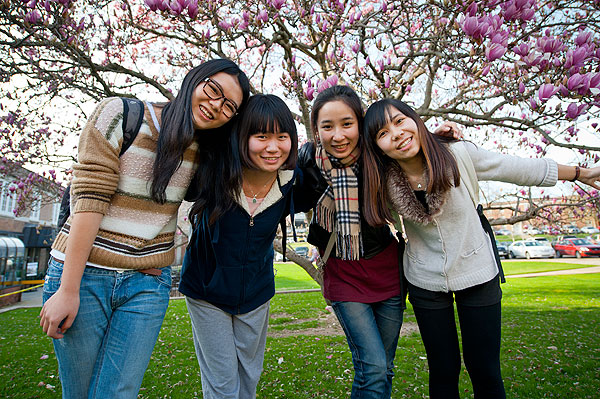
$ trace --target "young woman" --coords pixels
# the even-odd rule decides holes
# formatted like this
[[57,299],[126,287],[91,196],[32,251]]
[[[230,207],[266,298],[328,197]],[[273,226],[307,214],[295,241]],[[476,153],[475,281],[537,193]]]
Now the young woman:
[[221,185],[209,175],[205,175],[198,198],[190,212],[194,230],[184,258],[180,287],[180,291],[184,294],[191,319],[196,353],[201,372],[203,397],[207,399],[236,399],[255,398],[257,385],[262,371],[269,312],[269,301],[275,293],[273,266],[273,242],[278,228],[292,208],[292,186],[294,182],[298,140],[295,123],[291,112],[281,99],[272,95],[255,95],[250,98],[244,114],[234,128],[232,136],[231,163],[210,168],[219,172],[227,183]]
[[197,152],[220,147],[226,141],[229,123],[244,106],[249,95],[249,80],[234,62],[223,59],[205,62],[188,73],[176,98],[167,104],[157,105],[147,104],[142,125],[130,148],[119,158],[119,153],[123,140],[122,121],[124,109],[120,98],[111,98],[100,103],[81,134],[78,157],[71,188],[72,202],[71,215],[54,242],[43,294],[45,303],[40,314],[40,324],[47,335],[53,338],[64,398],[136,398],[168,305],[171,278],[169,266],[174,259],[174,237],[178,209],[196,168],[204,162]]
[[409,293],[428,358],[429,372],[429,392],[431,398],[459,398],[458,383],[461,363],[453,303],[456,302],[461,331],[464,360],[472,382],[475,398],[506,398],[500,370],[501,296],[499,273],[489,237],[483,229],[469,190],[468,176],[460,176],[460,163],[465,155],[472,163],[478,180],[493,180],[525,185],[553,186],[558,179],[576,180],[598,188],[596,181],[600,176],[600,168],[589,169],[559,165],[549,159],[526,159],[486,151],[470,143],[445,141],[428,132],[422,120],[411,107],[398,100],[387,99],[372,104],[365,115],[365,155],[365,216],[370,225],[377,226],[392,222],[400,229],[399,221],[392,212],[402,215],[404,230],[408,238],[403,264]]
[[315,206],[313,219],[309,227],[308,242],[316,246],[324,257],[330,238],[336,243],[326,261],[323,290],[325,298],[329,300],[344,330],[352,355],[355,374],[352,389],[352,398],[390,398],[392,385],[393,365],[402,318],[404,305],[401,293],[400,264],[401,247],[387,226],[373,228],[366,223],[361,212],[362,194],[359,188],[362,177],[360,160],[361,152],[360,146],[363,117],[362,103],[356,93],[349,86],[333,86],[320,93],[314,102],[311,115],[311,125],[316,143],[308,143],[300,149],[299,166],[304,174],[304,193]]

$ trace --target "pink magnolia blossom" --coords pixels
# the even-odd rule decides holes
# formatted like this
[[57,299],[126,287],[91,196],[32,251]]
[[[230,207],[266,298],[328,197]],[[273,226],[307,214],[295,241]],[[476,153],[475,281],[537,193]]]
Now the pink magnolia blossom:
[[560,84],[559,87],[559,91],[561,95],[565,97],[569,96],[569,90],[562,84]]
[[268,14],[266,10],[264,9],[260,11],[257,16],[257,20],[261,22],[266,23],[268,20]]
[[586,104],[582,104],[578,106],[576,103],[571,103],[567,108],[566,114],[567,118],[571,119],[575,119],[586,111],[588,107]]
[[565,47],[564,45],[559,39],[551,37],[542,37],[537,40],[537,46],[542,52],[547,53],[555,53],[563,50]]
[[591,31],[583,31],[576,37],[575,42],[575,44],[579,47],[583,46],[585,44],[589,44],[592,40],[593,39]]
[[270,4],[275,8],[278,10],[280,10],[284,4],[285,4],[286,0],[271,0]]
[[507,50],[504,46],[498,43],[492,43],[486,48],[485,53],[486,57],[489,61],[493,61],[500,58],[504,55]]
[[170,4],[169,2],[170,13],[177,16],[181,14],[187,5],[187,1],[185,0],[171,0]]
[[229,30],[232,26],[232,24],[226,21],[220,21],[218,24],[219,27],[224,30]]
[[191,19],[196,19],[199,13],[199,10],[197,1],[193,0],[189,2],[188,7],[188,14]]
[[313,87],[309,87],[304,91],[305,97],[308,99],[306,100],[312,101],[314,97],[314,94],[315,90]]
[[567,69],[574,67],[578,68],[583,66],[585,59],[588,57],[589,53],[587,46],[582,46],[574,50],[568,50],[566,54],[566,60],[564,66]]
[[25,21],[30,24],[35,24],[39,22],[42,18],[42,17],[41,13],[37,10],[33,10],[28,12],[25,16]]
[[518,45],[514,47],[513,47],[512,51],[518,55],[522,56],[526,56],[528,55],[530,50],[530,46],[526,43],[522,43]]
[[540,86],[538,90],[538,97],[541,102],[545,102],[555,94],[558,92],[558,88],[556,87],[552,84],[547,83]]
[[519,85],[519,93],[522,94],[525,92],[525,86],[523,82],[520,82]]

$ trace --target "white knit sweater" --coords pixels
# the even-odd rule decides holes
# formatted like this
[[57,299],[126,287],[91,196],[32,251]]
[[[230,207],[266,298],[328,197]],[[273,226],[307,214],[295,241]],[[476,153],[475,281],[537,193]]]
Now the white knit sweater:
[[[390,192],[393,210],[402,216],[408,241],[404,255],[404,270],[406,277],[410,283],[424,289],[441,292],[462,290],[491,280],[498,272],[494,257],[490,239],[483,229],[465,184],[461,184],[447,192],[440,208],[427,221],[417,218],[411,218],[413,208],[420,205],[412,193],[413,198],[407,198],[406,192]],[[551,159],[528,159],[487,151],[467,142],[460,142],[452,144],[465,146],[475,168],[479,181],[488,180],[500,181],[529,186],[552,186],[556,184],[558,173],[557,164]],[[388,181],[388,186],[392,186],[398,182]]]

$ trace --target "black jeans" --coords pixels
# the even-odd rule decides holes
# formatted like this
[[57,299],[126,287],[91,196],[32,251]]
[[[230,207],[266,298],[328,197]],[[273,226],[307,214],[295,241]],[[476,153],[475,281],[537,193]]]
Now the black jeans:
[[[462,338],[464,361],[472,383],[475,399],[504,399],[506,396],[500,370],[501,303],[474,306],[462,304],[458,297],[470,296],[465,289],[457,297],[457,309]],[[459,398],[458,384],[461,367],[461,359],[453,303],[451,302],[440,308],[440,300],[433,302],[431,306],[427,306],[427,296],[418,295],[422,290],[409,284],[409,291],[415,314],[427,355],[429,370],[429,392],[431,399]],[[480,295],[486,291],[489,296],[490,290],[483,290],[479,287],[472,287],[474,295]],[[471,297],[466,302],[484,302]]]

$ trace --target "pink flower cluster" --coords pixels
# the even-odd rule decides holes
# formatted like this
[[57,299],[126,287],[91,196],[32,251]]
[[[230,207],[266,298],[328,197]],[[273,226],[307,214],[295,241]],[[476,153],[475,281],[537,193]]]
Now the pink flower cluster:
[[194,0],[144,0],[144,3],[153,11],[167,11],[176,16],[180,15],[187,9],[188,14],[191,19],[195,19],[199,13],[198,6],[198,1]]
[[312,101],[315,96],[315,92],[319,93],[328,88],[337,85],[339,80],[337,75],[333,75],[324,80],[319,80],[314,84],[311,79],[308,79],[306,87],[304,91],[304,95],[306,96],[307,100]]

